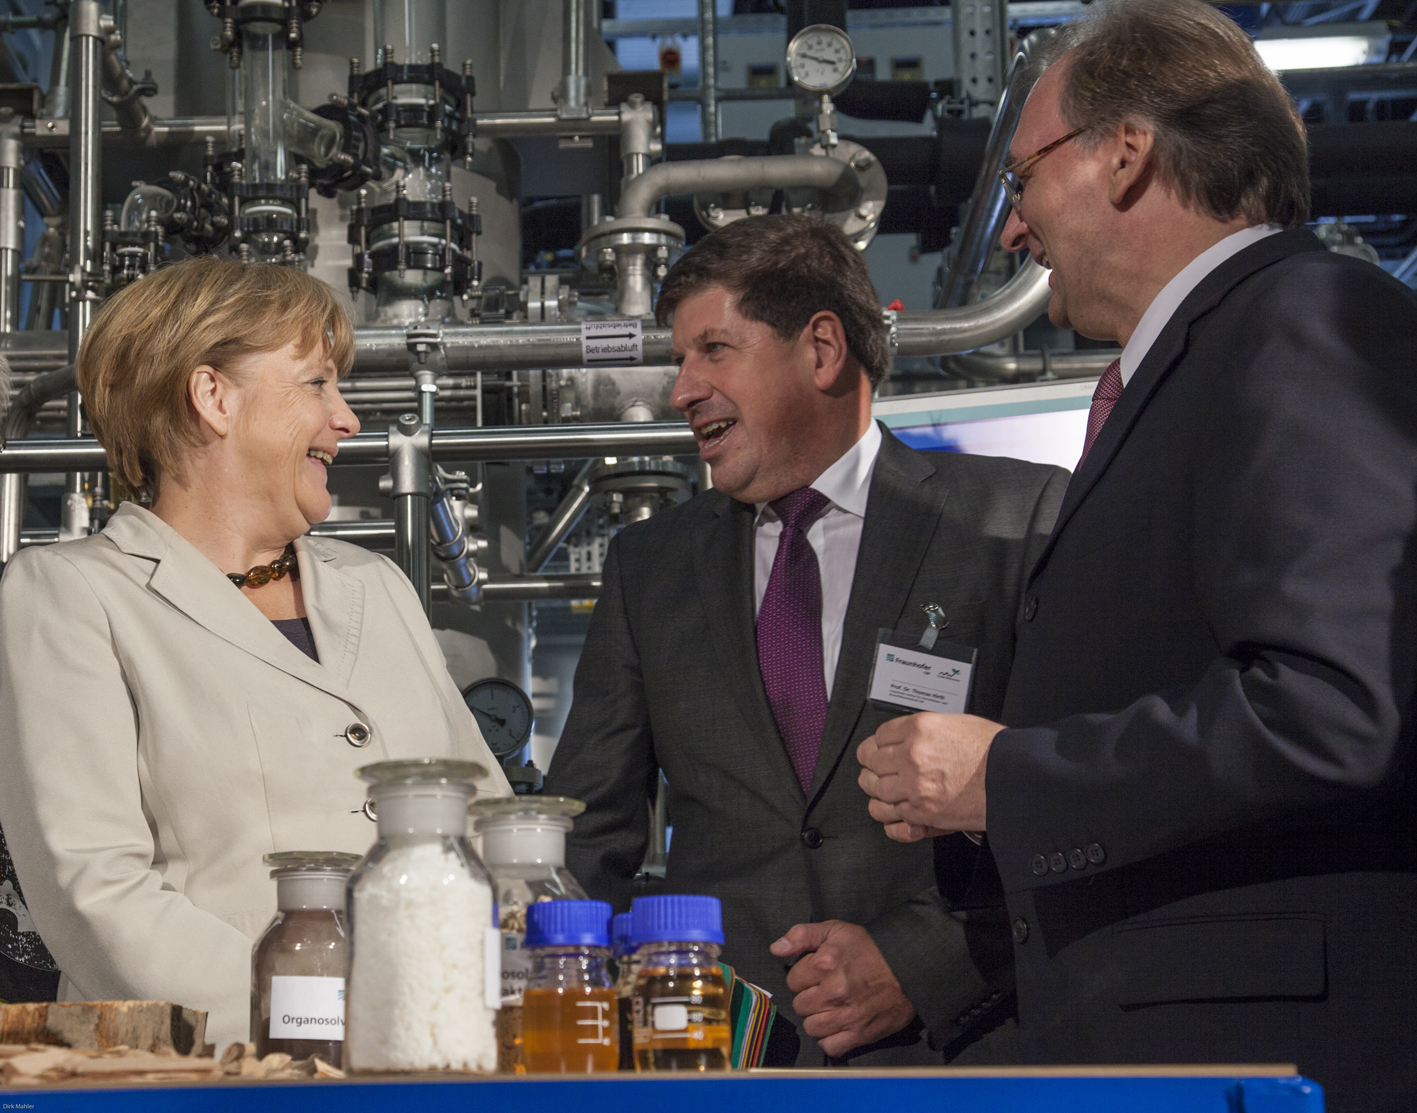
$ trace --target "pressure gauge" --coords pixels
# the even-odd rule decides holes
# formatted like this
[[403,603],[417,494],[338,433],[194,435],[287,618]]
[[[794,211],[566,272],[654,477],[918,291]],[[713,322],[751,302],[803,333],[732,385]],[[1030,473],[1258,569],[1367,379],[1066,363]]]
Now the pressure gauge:
[[803,90],[816,94],[830,94],[838,92],[849,84],[856,70],[856,59],[852,42],[844,30],[828,24],[816,24],[805,27],[795,35],[787,47],[786,60],[787,71],[793,82]]
[[478,681],[463,690],[464,701],[473,715],[490,750],[500,760],[518,751],[531,736],[534,720],[532,704],[528,696],[516,685],[504,679],[494,677]]

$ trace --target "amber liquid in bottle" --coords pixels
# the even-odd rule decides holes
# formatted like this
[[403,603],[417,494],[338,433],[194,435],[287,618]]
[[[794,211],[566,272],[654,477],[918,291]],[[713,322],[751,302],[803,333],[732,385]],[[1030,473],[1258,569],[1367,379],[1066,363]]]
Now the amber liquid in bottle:
[[298,1061],[316,1055],[334,1067],[342,1066],[343,1040],[270,1038],[271,1002],[271,980],[273,976],[345,977],[345,932],[343,911],[311,910],[283,910],[278,924],[274,924],[260,940],[253,955],[253,984],[251,1032],[259,1056],[282,1051]]
[[528,1073],[584,1073],[617,1071],[620,1059],[620,1036],[616,990],[612,987],[573,987],[562,989],[529,989],[525,990],[522,1020],[522,1060]]
[[728,1016],[728,998],[722,971],[716,966],[679,966],[641,968],[634,999],[634,1058],[637,1071],[690,1071],[727,1070],[731,1066],[732,1039]]

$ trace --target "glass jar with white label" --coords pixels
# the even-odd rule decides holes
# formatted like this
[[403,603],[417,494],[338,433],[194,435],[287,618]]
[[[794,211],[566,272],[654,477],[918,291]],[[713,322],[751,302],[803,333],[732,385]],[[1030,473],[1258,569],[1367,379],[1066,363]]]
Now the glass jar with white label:
[[522,1058],[524,993],[532,962],[525,945],[527,906],[549,900],[585,900],[587,895],[565,866],[565,838],[577,816],[585,810],[585,803],[565,797],[533,795],[473,801],[468,808],[481,844],[481,857],[494,877],[501,942],[501,1009],[497,1020],[499,1072],[526,1074]]
[[643,1072],[725,1070],[731,1066],[732,1040],[726,979],[717,961],[724,939],[719,898],[695,895],[661,895],[637,898],[632,904],[631,940],[639,964],[632,1001],[635,1070]]
[[354,1071],[493,1071],[497,1061],[495,1019],[500,1003],[499,934],[495,926],[492,879],[467,838],[467,803],[486,770],[475,763],[446,758],[382,762],[357,771],[367,782],[379,838],[349,879],[347,901],[350,938],[347,983],[345,1066]]
[[299,1060],[315,1055],[336,1067],[342,1064],[346,949],[345,890],[348,877],[360,856],[336,852],[281,852],[264,856],[277,886],[277,914],[252,950],[251,1034],[259,1056],[282,1051]]

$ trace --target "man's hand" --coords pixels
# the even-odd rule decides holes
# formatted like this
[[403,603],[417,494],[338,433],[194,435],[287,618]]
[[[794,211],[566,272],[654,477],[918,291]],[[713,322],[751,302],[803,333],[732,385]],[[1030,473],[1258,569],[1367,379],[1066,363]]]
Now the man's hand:
[[895,1033],[911,1022],[916,1012],[869,933],[862,927],[836,920],[796,925],[769,948],[776,957],[788,958],[811,951],[788,972],[787,985],[796,994],[792,1008],[804,1019],[804,1031],[815,1039],[825,1054],[835,1057]]
[[871,816],[884,824],[887,836],[905,843],[953,831],[982,831],[986,829],[985,772],[989,747],[1003,725],[972,715],[920,713],[887,721],[858,747],[857,756],[862,769],[857,782],[871,799],[868,806]]

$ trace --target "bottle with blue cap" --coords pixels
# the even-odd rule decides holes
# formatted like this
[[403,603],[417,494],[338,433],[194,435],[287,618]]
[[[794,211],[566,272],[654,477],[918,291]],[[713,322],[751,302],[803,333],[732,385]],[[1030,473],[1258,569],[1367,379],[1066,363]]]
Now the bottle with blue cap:
[[662,895],[637,898],[632,905],[631,940],[639,966],[633,996],[634,1063],[637,1071],[701,1071],[730,1069],[732,1045],[726,981],[717,960],[723,940],[720,900],[712,896]]
[[561,900],[531,904],[527,909],[526,947],[531,957],[531,971],[523,997],[522,1058],[527,1073],[588,1073],[616,1071],[619,1067],[620,1043],[616,989],[609,966],[611,954],[610,923],[612,908],[607,902],[587,900]]

